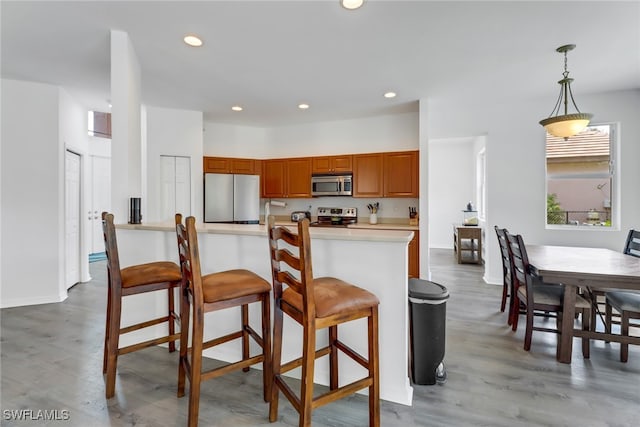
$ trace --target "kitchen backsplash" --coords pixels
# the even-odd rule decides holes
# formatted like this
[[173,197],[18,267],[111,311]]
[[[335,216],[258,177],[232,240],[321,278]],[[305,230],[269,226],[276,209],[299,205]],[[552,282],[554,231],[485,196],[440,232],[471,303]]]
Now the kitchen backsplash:
[[369,210],[366,206],[378,202],[379,206],[377,214],[380,221],[382,222],[386,219],[403,219],[409,220],[409,207],[418,207],[418,198],[364,198],[342,197],[318,197],[316,198],[307,198],[303,199],[285,198],[261,199],[261,215],[264,215],[264,203],[270,200],[278,200],[286,203],[287,207],[270,206],[270,214],[277,216],[288,216],[293,211],[304,211],[309,210],[314,220],[317,214],[317,207],[354,207],[358,209],[358,214],[359,222],[366,221],[369,215]]

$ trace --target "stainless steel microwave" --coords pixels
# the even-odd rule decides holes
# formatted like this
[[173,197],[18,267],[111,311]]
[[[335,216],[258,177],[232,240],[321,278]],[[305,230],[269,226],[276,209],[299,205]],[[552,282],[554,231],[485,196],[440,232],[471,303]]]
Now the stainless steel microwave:
[[311,180],[312,184],[312,196],[316,197],[321,196],[352,196],[352,175],[314,175]]

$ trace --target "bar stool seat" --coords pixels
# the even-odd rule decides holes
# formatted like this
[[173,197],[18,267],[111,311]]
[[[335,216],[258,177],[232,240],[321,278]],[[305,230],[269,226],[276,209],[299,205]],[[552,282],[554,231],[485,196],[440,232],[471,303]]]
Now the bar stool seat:
[[230,300],[257,293],[270,292],[271,288],[270,284],[256,274],[250,271],[241,269],[236,269],[208,274],[202,277],[204,303],[211,303],[221,301]]
[[163,261],[159,261],[137,265],[127,267],[121,270],[121,279],[123,288],[131,288],[151,284],[166,282],[172,282],[181,281],[181,272],[179,267],[176,263]]
[[[313,284],[316,314],[316,318],[324,318],[347,312],[356,311],[369,308],[379,303],[377,297],[368,291],[339,279],[331,277],[322,277],[313,279]],[[282,293],[282,302],[287,303],[296,310],[303,312],[303,304],[302,295],[288,288]]]

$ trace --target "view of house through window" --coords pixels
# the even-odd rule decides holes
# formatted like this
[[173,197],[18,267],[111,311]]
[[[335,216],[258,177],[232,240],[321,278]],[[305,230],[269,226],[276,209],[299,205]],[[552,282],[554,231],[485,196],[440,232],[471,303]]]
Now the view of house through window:
[[612,218],[614,170],[613,163],[614,125],[610,124],[591,125],[582,132],[567,139],[546,134],[547,218],[547,224],[585,225],[610,227]]

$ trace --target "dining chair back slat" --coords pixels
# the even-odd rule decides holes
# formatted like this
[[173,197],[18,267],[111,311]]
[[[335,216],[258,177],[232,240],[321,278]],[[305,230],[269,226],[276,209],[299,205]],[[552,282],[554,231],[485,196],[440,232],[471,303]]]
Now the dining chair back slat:
[[[511,312],[513,301],[512,285],[510,261],[510,256],[507,238],[505,233],[507,229],[498,228],[497,224],[494,228],[496,232],[498,241],[500,247],[502,264],[503,284],[501,303],[501,312],[505,311],[507,299],[509,299],[509,309],[508,313],[510,314]],[[511,317],[508,315],[508,324],[511,324]]]
[[640,257],[640,230],[635,230],[633,229],[629,231],[625,246],[623,253],[637,257]]

